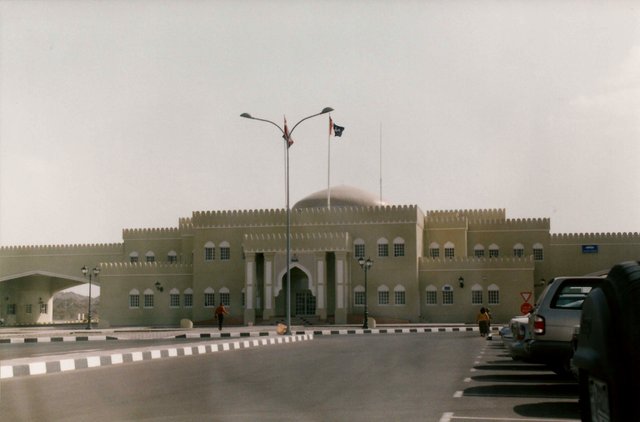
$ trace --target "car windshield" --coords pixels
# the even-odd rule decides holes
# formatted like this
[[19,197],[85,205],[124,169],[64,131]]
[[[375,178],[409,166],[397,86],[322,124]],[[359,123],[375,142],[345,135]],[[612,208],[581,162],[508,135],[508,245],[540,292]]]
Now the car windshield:
[[557,292],[551,304],[551,308],[572,309],[581,309],[585,298],[595,286],[594,284],[578,284],[572,283],[564,286]]

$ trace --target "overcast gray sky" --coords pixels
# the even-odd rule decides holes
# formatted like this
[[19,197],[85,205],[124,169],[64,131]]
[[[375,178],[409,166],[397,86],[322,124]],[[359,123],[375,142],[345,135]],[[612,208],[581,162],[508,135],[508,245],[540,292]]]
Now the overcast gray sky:
[[[285,114],[290,125],[330,105],[334,122],[346,127],[343,137],[331,141],[332,184],[347,184],[378,194],[380,173],[380,141],[382,137],[382,189],[386,202],[418,205],[422,210],[506,208],[508,218],[550,217],[552,232],[640,231],[640,3],[636,1],[152,1],[0,1],[0,245],[120,242],[122,228],[172,227],[193,211],[284,208],[283,142],[274,126],[238,117],[243,111],[281,123]],[[294,135],[295,143],[291,150],[291,203],[327,186],[327,115],[301,123]]]

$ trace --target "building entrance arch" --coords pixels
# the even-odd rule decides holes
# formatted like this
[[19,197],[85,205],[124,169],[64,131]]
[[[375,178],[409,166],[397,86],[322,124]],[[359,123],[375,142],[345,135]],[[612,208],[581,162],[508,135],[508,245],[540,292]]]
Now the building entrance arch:
[[[291,268],[291,314],[295,316],[305,316],[316,315],[316,297],[311,288],[310,278],[306,271],[301,268],[296,266]],[[282,276],[282,288],[276,298],[276,314],[280,316],[286,315],[287,276],[286,270]]]

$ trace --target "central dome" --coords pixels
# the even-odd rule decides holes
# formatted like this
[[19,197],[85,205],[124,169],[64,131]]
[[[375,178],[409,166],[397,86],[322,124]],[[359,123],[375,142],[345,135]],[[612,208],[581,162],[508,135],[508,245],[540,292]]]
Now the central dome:
[[[373,194],[368,192],[354,187],[343,185],[330,188],[330,201],[331,207],[362,206],[366,207],[375,206],[388,205]],[[328,189],[325,189],[311,194],[297,202],[292,209],[319,208],[327,208]]]

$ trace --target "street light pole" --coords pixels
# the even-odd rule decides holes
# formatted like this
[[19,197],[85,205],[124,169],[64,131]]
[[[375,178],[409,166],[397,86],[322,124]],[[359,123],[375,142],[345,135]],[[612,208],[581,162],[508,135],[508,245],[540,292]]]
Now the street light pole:
[[360,266],[364,270],[365,280],[364,306],[364,316],[363,329],[369,329],[368,322],[368,303],[367,299],[368,293],[367,278],[368,272],[371,268],[374,262],[369,258],[365,259],[361,257],[357,259]]
[[285,173],[286,185],[285,189],[286,193],[286,266],[287,281],[286,304],[286,315],[287,321],[286,334],[291,336],[291,284],[290,263],[291,241],[290,237],[291,233],[291,217],[289,197],[289,148],[291,144],[291,136],[296,127],[305,120],[334,111],[329,107],[325,107],[321,112],[306,117],[297,122],[290,131],[286,131],[275,122],[265,119],[253,117],[248,113],[242,113],[241,117],[264,122],[269,123],[275,126],[281,131],[285,144]]
[[86,266],[83,266],[81,270],[82,274],[86,278],[88,274],[89,282],[89,296],[88,319],[88,323],[86,329],[89,330],[91,329],[91,317],[92,319],[91,303],[92,297],[91,299],[92,276],[97,278],[99,273],[100,273],[100,269],[95,266],[91,272],[89,272]]

